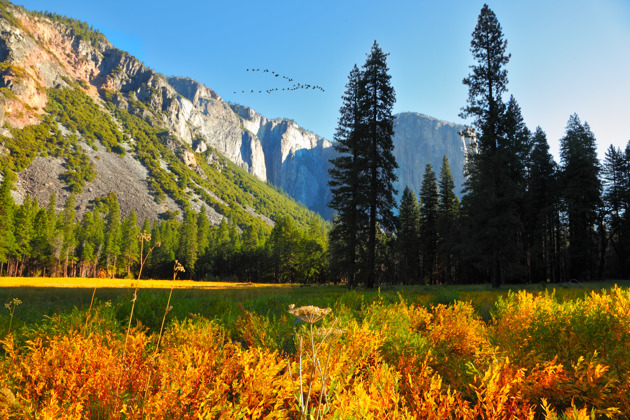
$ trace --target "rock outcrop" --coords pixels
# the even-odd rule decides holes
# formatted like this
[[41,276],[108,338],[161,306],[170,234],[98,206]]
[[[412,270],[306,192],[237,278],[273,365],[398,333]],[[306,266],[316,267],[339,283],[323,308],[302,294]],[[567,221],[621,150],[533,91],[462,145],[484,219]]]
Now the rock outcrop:
[[461,197],[461,191],[465,180],[464,169],[467,151],[470,147],[470,139],[460,134],[466,130],[465,126],[443,121],[419,113],[408,112],[397,114],[394,126],[394,155],[399,166],[397,171],[398,179],[396,186],[400,196],[406,185],[418,194],[421,188],[422,181],[427,163],[431,163],[436,176],[438,178],[444,154],[448,159],[455,185],[455,193]]
[[301,202],[309,208],[320,213],[325,217],[330,217],[331,213],[327,205],[330,200],[330,190],[328,186],[328,175],[329,161],[335,153],[329,141],[299,127],[295,122],[284,119],[267,119],[258,114],[252,108],[236,105],[232,108],[242,119],[242,123],[246,130],[259,139],[262,145],[267,176],[266,180],[283,190],[297,201]]

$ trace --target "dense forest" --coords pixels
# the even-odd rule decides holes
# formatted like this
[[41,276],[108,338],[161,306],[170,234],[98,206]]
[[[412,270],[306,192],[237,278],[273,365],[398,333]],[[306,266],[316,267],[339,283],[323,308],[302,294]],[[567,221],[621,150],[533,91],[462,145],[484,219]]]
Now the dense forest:
[[254,225],[242,230],[229,216],[218,226],[211,226],[203,208],[199,214],[187,209],[180,223],[175,217],[159,220],[151,224],[146,218],[140,227],[134,211],[122,218],[116,194],[112,193],[94,202],[92,207],[79,220],[76,215],[74,196],[70,197],[59,214],[55,213],[56,197],[52,195],[46,208],[27,197],[21,205],[16,205],[10,193],[15,175],[6,170],[0,190],[0,274],[11,276],[23,276],[136,277],[143,261],[143,275],[152,278],[169,278],[172,274],[175,259],[185,266],[186,273],[179,278],[205,279],[230,278],[247,281],[282,282],[321,282],[327,278],[325,259],[327,248],[325,221],[314,215],[304,231],[298,228],[290,217],[281,217],[269,234],[259,230]]

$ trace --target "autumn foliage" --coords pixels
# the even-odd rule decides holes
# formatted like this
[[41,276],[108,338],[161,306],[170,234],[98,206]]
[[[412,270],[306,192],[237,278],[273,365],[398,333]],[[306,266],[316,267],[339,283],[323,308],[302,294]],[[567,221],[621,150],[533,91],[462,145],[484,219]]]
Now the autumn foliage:
[[325,340],[317,350],[327,361],[325,376],[314,375],[306,417],[314,416],[319,401],[329,401],[324,418],[355,419],[552,419],[629,418],[630,414],[630,291],[617,287],[577,298],[560,299],[553,293],[512,292],[496,301],[489,320],[481,319],[470,302],[457,301],[448,305],[421,305],[400,299],[396,304],[377,301],[353,310],[341,304],[310,325],[290,315],[277,320],[243,310],[233,330],[198,315],[170,322],[157,349],[157,334],[139,326],[130,331],[126,346],[123,328],[106,328],[105,308],[97,308],[86,328],[84,319],[74,327],[39,331],[19,337],[11,332],[3,340],[4,354],[0,367],[0,413],[2,418],[88,418],[217,419],[302,418],[295,373],[301,368],[308,373],[313,359],[300,360],[299,341],[310,340],[310,326],[315,343],[334,326],[335,338]]

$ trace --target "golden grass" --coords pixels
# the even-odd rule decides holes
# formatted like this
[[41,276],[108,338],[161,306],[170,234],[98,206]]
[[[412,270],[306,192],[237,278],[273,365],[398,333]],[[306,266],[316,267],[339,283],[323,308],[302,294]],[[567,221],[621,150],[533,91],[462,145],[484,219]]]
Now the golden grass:
[[[109,279],[87,278],[64,278],[36,277],[0,277],[0,287],[39,287],[64,288],[135,288],[137,280],[129,279]],[[296,287],[299,285],[291,284],[271,284],[251,283],[229,282],[207,282],[187,280],[151,280],[139,280],[139,288],[150,289],[169,289],[173,287],[176,289],[249,289],[272,288],[285,288]]]

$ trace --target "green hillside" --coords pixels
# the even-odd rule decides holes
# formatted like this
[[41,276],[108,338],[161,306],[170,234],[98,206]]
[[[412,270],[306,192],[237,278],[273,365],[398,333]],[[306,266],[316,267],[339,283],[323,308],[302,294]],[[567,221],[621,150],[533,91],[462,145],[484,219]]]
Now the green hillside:
[[[102,148],[124,156],[127,150],[146,167],[149,173],[149,185],[155,200],[160,203],[167,195],[177,202],[183,212],[193,200],[201,199],[219,213],[230,217],[242,228],[250,225],[268,233],[272,228],[253,212],[273,220],[286,216],[292,218],[298,227],[305,227],[307,222],[314,214],[284,194],[257,179],[212,149],[196,156],[198,167],[196,171],[183,164],[182,155],[185,151],[192,153],[190,147],[172,137],[171,133],[158,123],[157,112],[128,94],[126,98],[130,105],[127,110],[117,108],[112,101],[113,92],[103,94],[105,109],[88,96],[79,84],[74,83],[71,88],[51,89],[48,93],[49,103],[41,123],[21,129],[11,129],[11,136],[0,136],[0,140],[10,152],[0,157],[0,166],[18,172],[22,171],[38,156],[51,156],[63,158],[66,171],[63,176],[64,181],[70,191],[80,194],[85,186],[96,177],[92,163],[79,143],[81,139],[95,150]],[[60,126],[64,127],[71,134],[63,135]],[[211,163],[207,163],[208,156],[213,156]]]

